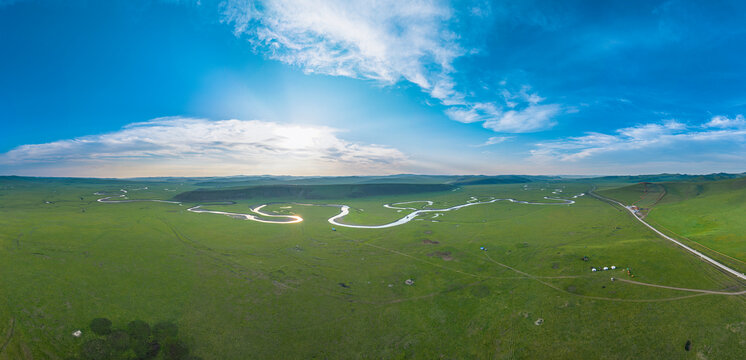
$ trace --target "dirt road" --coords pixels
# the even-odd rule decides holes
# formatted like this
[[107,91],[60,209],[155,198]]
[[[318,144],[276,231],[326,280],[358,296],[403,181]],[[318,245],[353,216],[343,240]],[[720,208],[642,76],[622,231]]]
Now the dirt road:
[[719,262],[696,250],[684,244],[677,240],[666,235],[649,224],[636,214],[635,210],[617,201],[597,194],[592,190],[588,193],[594,197],[604,201],[616,204],[627,210],[634,218],[653,231],[661,237],[674,243],[718,268],[741,279],[746,280],[746,274],[737,271]]

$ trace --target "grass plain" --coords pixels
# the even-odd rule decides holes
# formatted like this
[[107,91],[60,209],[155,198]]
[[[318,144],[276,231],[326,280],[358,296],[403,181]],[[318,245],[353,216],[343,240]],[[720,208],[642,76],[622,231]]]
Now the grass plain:
[[[130,199],[165,199],[197,187],[187,184],[93,180],[85,181],[6,178],[0,181],[0,293],[0,359],[74,359],[76,346],[90,335],[87,327],[92,318],[107,317],[119,328],[134,319],[175,322],[193,354],[205,359],[342,358],[365,359],[533,359],[537,358],[634,359],[682,358],[741,359],[746,351],[746,297],[703,294],[609,281],[611,277],[627,277],[623,270],[590,272],[590,266],[631,268],[636,281],[685,288],[737,291],[745,286],[647,230],[623,211],[588,196],[579,197],[574,205],[530,205],[505,202],[468,207],[433,218],[428,214],[401,226],[383,229],[333,228],[327,221],[339,208],[295,205],[293,199],[248,199],[232,205],[211,205],[206,208],[242,212],[250,207],[271,202],[265,211],[292,212],[305,220],[294,225],[266,224],[217,215],[186,212],[188,205],[145,202],[110,204],[96,202],[95,192],[115,193],[126,188]],[[466,203],[471,196],[543,201],[544,196],[567,197],[588,191],[590,183],[566,182],[461,186],[456,191],[302,202],[349,204],[353,210],[344,222],[375,225],[395,220],[408,212],[383,208],[382,204],[418,200],[433,200],[433,209]],[[686,201],[666,203],[664,197],[649,217],[690,237],[688,224],[676,229],[676,212],[691,214]],[[725,192],[719,199],[732,208],[743,205]],[[711,231],[728,234],[742,224],[735,227],[711,225]],[[79,328],[85,331],[80,339],[70,335]],[[691,351],[683,348],[691,340]]]
[[628,205],[640,198],[647,215],[646,221],[691,246],[742,272],[746,272],[746,178],[712,181],[666,182],[645,186],[641,183],[603,192],[609,196],[627,200]]

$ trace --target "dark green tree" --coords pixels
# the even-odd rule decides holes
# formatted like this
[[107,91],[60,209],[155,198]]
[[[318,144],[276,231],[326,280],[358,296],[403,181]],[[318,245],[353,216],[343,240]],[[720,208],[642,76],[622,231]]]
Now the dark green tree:
[[163,344],[164,344],[170,340],[174,340],[177,339],[178,333],[178,328],[176,324],[172,322],[160,322],[153,326],[153,336],[155,340]]
[[138,359],[151,359],[156,357],[161,350],[161,346],[158,342],[154,341],[142,341],[138,340],[131,343],[131,347]]
[[81,358],[88,360],[102,360],[109,359],[111,354],[111,350],[106,341],[102,339],[91,339],[82,344],[81,351]]
[[164,354],[164,358],[167,360],[187,360],[189,357],[189,350],[187,346],[183,342],[176,340],[178,341],[172,341],[165,345]]
[[123,351],[129,348],[130,342],[130,338],[128,334],[124,331],[120,330],[113,330],[107,337],[107,341],[111,349],[118,351]]
[[139,340],[146,340],[150,337],[151,333],[151,329],[149,324],[144,321],[140,320],[135,320],[128,323],[127,328],[127,332],[131,338]]
[[90,326],[91,330],[96,334],[101,336],[111,334],[111,327],[112,323],[109,319],[103,318],[96,318],[91,321]]

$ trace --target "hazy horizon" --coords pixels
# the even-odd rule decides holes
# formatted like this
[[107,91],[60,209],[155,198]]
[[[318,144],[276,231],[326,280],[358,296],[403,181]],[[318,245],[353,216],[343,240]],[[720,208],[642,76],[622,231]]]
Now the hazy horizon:
[[566,179],[570,179],[574,178],[578,179],[604,177],[613,177],[636,176],[640,177],[647,176],[670,175],[693,176],[700,176],[724,174],[729,175],[739,175],[746,174],[746,172],[726,173],[728,172],[719,172],[717,173],[651,173],[629,174],[416,174],[410,173],[367,175],[299,175],[277,174],[251,174],[188,176],[146,176],[124,177],[106,177],[84,176],[46,176],[24,175],[0,175],[0,177],[19,177],[42,178],[58,178],[116,180],[137,180],[160,179],[164,178],[171,179],[180,179],[223,178],[257,177],[319,178],[356,177],[369,177],[373,178],[378,177],[413,176],[430,177],[489,177],[512,176],[541,177],[557,177]]

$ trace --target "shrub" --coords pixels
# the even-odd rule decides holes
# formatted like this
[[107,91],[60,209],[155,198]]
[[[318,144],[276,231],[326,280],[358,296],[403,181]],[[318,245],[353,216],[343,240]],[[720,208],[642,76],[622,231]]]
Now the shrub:
[[151,341],[153,342],[148,343],[148,348],[146,354],[146,356],[152,358],[156,357],[161,349],[161,345],[157,342],[155,341]]
[[165,347],[164,352],[164,358],[168,360],[187,360],[189,357],[189,350],[186,345],[182,342],[178,341],[168,343]]
[[111,327],[112,323],[109,319],[103,318],[96,318],[91,321],[90,327],[93,332],[98,335],[107,335],[111,333]]
[[150,359],[155,358],[158,354],[161,348],[160,344],[155,341],[148,342],[139,340],[132,343],[131,347],[138,359]]
[[135,320],[130,322],[127,326],[127,332],[131,338],[141,340],[145,340],[149,338],[151,334],[151,329],[148,323],[141,320]]
[[168,340],[176,340],[178,333],[178,329],[177,325],[171,322],[161,322],[154,325],[153,330],[153,335],[156,340],[164,344]]
[[111,351],[106,341],[99,339],[91,339],[84,343],[81,348],[81,355],[83,359],[92,360],[100,360],[109,359]]
[[130,340],[129,335],[125,332],[121,330],[115,330],[107,337],[107,341],[109,345],[113,350],[122,351],[126,350],[129,346]]

